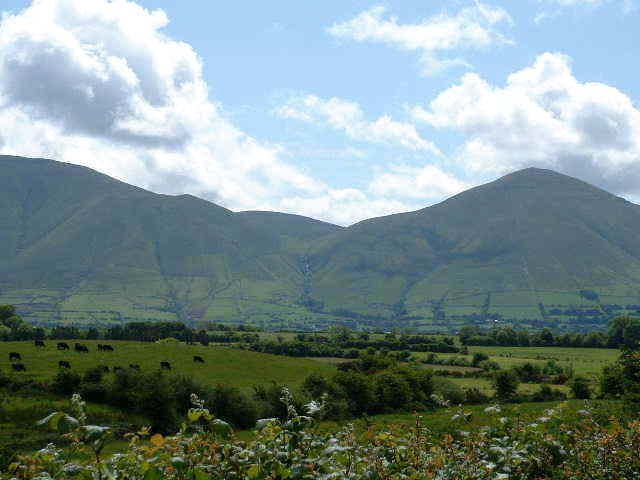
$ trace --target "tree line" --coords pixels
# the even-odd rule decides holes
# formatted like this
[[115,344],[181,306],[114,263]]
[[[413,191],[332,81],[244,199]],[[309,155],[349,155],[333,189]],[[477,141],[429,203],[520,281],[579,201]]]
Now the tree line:
[[505,346],[522,347],[537,346],[550,347],[601,348],[636,348],[640,343],[640,320],[625,315],[614,319],[610,322],[608,331],[597,331],[586,333],[568,333],[558,334],[547,328],[533,332],[525,330],[517,330],[510,326],[488,329],[482,329],[476,326],[465,326],[461,328],[458,337],[461,344],[467,346]]

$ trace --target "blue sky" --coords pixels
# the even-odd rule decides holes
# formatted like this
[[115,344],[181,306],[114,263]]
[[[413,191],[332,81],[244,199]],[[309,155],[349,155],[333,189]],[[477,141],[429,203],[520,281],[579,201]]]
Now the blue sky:
[[[367,217],[424,207],[465,189],[527,165],[551,168],[577,176],[634,200],[640,196],[640,127],[638,70],[640,57],[639,8],[630,0],[534,0],[490,2],[458,1],[250,1],[160,0],[132,2],[95,0],[43,0],[36,2],[5,0],[1,9],[7,13],[0,27],[0,61],[6,78],[0,82],[5,121],[0,117],[0,138],[4,153],[43,156],[86,165],[140,186],[167,193],[194,193],[233,209],[266,209],[291,211],[347,225]],[[195,85],[189,92],[173,90],[182,68]],[[163,99],[153,98],[143,84],[147,81],[161,87]],[[48,94],[39,96],[20,87],[26,80]],[[127,75],[112,66],[112,57],[129,67]],[[21,124],[41,133],[15,134]],[[64,104],[51,101],[52,92],[68,99]],[[157,67],[170,56],[172,65]]]

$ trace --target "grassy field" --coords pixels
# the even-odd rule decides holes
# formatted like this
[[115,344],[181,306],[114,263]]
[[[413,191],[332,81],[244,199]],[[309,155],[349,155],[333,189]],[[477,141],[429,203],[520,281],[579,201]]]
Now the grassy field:
[[[72,351],[57,351],[55,341],[46,341],[46,348],[36,348],[32,342],[0,342],[0,369],[6,372],[12,371],[8,352],[19,352],[28,372],[20,374],[39,379],[50,379],[59,371],[58,362],[63,359],[69,362],[73,370],[81,372],[100,365],[128,367],[129,364],[139,364],[142,370],[149,371],[159,370],[160,361],[170,361],[173,372],[190,376],[206,385],[226,384],[246,389],[273,381],[296,387],[311,373],[316,372],[329,376],[336,368],[330,363],[313,360],[270,355],[226,347],[177,344],[163,344],[121,341],[109,341],[116,351],[104,352],[98,351],[97,344],[105,341],[81,341],[91,350],[87,355],[73,351],[73,341],[69,341]],[[193,362],[193,355],[201,356],[204,360],[204,364]]]
[[[487,346],[474,346],[469,348],[469,355],[440,353],[436,357],[443,359],[454,357],[464,358],[470,361],[474,353],[479,352],[487,354],[491,360],[496,362],[503,368],[508,368],[528,362],[541,365],[550,360],[555,360],[561,367],[573,367],[575,374],[588,376],[592,377],[600,373],[604,365],[615,362],[621,352],[615,349],[578,348],[556,347],[509,347]],[[419,352],[411,354],[418,359],[424,359],[429,353]],[[463,369],[460,367],[451,366],[446,369],[452,370]]]

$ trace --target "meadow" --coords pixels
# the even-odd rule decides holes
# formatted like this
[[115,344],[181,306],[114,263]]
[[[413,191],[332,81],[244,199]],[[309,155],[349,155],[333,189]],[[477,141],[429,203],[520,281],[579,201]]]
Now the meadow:
[[[69,361],[72,370],[81,373],[100,365],[127,367],[131,364],[138,364],[143,371],[155,371],[160,369],[160,361],[170,361],[173,373],[190,376],[204,385],[227,384],[249,391],[254,386],[275,382],[293,387],[299,386],[309,374],[316,372],[327,376],[335,372],[335,367],[329,363],[306,359],[269,355],[229,347],[217,346],[187,345],[183,343],[159,343],[124,341],[99,341],[81,340],[82,344],[88,347],[90,353],[78,353],[73,350],[74,341],[66,341],[72,348],[68,351],[59,351],[56,347],[56,341],[46,341],[46,347],[35,347],[33,342],[0,342],[0,370],[7,373],[11,372],[10,352],[19,352],[27,371],[19,375],[40,380],[50,380],[60,369],[58,365],[59,360]],[[114,347],[114,352],[98,351],[97,343],[108,343]],[[192,360],[194,356],[201,356],[205,363],[196,363]]]
[[[613,362],[618,358],[620,351],[616,349],[556,347],[512,347],[490,346],[469,346],[467,355],[442,353],[437,354],[438,358],[445,359],[455,357],[471,360],[474,353],[479,352],[487,354],[490,360],[499,364],[501,368],[508,368],[529,362],[542,365],[551,359],[563,367],[572,367],[576,375],[585,375],[591,377],[599,374],[604,366]],[[429,353],[420,352],[412,354],[419,360],[425,359]],[[453,366],[449,369],[462,368]]]

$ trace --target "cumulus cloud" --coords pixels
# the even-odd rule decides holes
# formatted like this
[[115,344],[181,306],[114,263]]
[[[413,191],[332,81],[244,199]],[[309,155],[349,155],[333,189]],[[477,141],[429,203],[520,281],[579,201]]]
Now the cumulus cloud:
[[470,185],[451,174],[443,170],[437,165],[428,164],[421,167],[406,165],[392,165],[386,169],[379,171],[369,186],[369,191],[376,195],[393,198],[430,199],[438,199],[454,195],[468,189]]
[[435,127],[457,130],[467,137],[456,157],[470,173],[500,174],[528,166],[551,168],[586,180],[614,192],[633,196],[640,194],[640,112],[627,95],[613,87],[599,83],[581,82],[574,77],[568,56],[556,53],[544,53],[538,57],[532,65],[510,75],[504,86],[493,86],[474,72],[464,75],[459,83],[443,91],[426,107],[419,106],[413,109],[413,117]]
[[[170,38],[163,31],[169,20],[161,10],[150,11],[129,0],[37,0],[20,12],[3,15],[0,24],[0,153],[49,158],[87,166],[124,181],[162,193],[191,193],[236,210],[255,209],[289,211],[347,225],[368,217],[416,209],[458,189],[455,179],[435,170],[393,166],[373,172],[373,180],[362,188],[335,188],[311,176],[287,160],[292,155],[284,147],[257,140],[236,127],[212,96],[202,74],[202,61],[190,45]],[[323,100],[309,95],[283,106],[282,115],[307,121],[322,122],[360,142],[372,142],[423,153],[439,153],[434,145],[420,136],[413,125],[384,116],[370,122],[357,104],[337,99]],[[360,157],[362,152],[351,148],[349,155]]]
[[418,52],[424,75],[433,75],[453,66],[469,66],[463,58],[442,56],[443,52],[457,52],[468,49],[479,49],[512,43],[511,39],[501,30],[512,24],[512,19],[504,9],[476,1],[473,6],[466,7],[454,14],[444,12],[433,16],[419,23],[401,24],[396,16],[387,16],[385,7],[377,6],[362,12],[350,20],[332,25],[327,31],[334,37],[353,40],[357,42],[370,42],[387,44],[402,50]]
[[333,211],[333,221],[342,225],[348,225],[360,220],[374,217],[415,210],[425,205],[415,202],[405,201],[390,197],[376,197],[356,188],[347,188],[345,189],[334,189],[318,196],[290,197],[283,199],[280,204],[281,209],[287,211],[294,211],[301,210],[311,217],[322,218],[324,212]]
[[393,120],[390,116],[384,115],[373,121],[366,120],[364,113],[359,105],[355,102],[338,98],[323,99],[315,95],[308,94],[293,96],[274,111],[280,118],[293,119],[310,123],[325,125],[335,130],[345,133],[349,138],[361,142],[368,142],[394,145],[416,151],[430,152],[438,155],[442,154],[433,143],[423,138],[412,124]]
[[35,0],[29,7],[15,14],[5,14],[0,25],[0,134],[3,153],[48,157],[88,166],[134,184],[166,193],[181,193],[186,190],[236,208],[264,207],[276,197],[288,193],[318,194],[327,187],[282,160],[278,147],[258,142],[234,126],[226,117],[220,106],[211,99],[203,77],[201,60],[189,45],[169,38],[161,30],[169,22],[162,10],[150,11],[128,0]]

